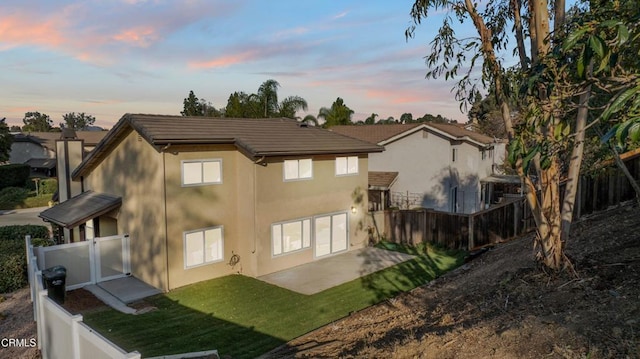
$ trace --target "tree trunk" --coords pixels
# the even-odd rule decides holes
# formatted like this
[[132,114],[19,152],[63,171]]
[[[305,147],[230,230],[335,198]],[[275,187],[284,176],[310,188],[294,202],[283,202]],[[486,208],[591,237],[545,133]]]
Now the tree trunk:
[[[588,112],[588,104],[591,94],[591,86],[589,83],[580,96],[576,120],[576,126],[574,144],[571,155],[562,210],[562,231],[561,238],[563,242],[568,240],[573,219],[575,203],[579,181],[581,165],[584,151],[584,142]],[[590,64],[588,73],[591,73],[592,64]]]

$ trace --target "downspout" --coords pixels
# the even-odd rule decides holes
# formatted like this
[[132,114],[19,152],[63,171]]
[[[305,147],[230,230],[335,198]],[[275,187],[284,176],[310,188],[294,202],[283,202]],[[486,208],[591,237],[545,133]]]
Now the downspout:
[[255,254],[257,250],[257,232],[256,228],[257,222],[257,179],[256,181],[257,174],[256,165],[260,161],[264,160],[264,156],[263,158],[256,161],[253,167],[254,171],[253,176],[253,198],[254,196],[253,203],[254,210],[253,217],[253,237],[254,237],[252,254]]
[[165,272],[166,280],[166,291],[168,291],[170,287],[169,282],[169,252],[168,229],[167,199],[166,182],[166,151],[172,144],[168,144],[161,149],[162,157],[162,163],[163,181],[162,188],[163,186],[164,208],[164,215],[165,247],[165,264],[166,268]]

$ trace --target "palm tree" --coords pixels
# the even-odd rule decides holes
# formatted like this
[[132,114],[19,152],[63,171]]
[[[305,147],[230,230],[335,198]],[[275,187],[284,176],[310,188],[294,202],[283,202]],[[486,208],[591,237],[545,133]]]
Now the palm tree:
[[264,118],[273,117],[278,113],[278,99],[277,92],[280,85],[276,80],[270,79],[260,85],[257,93],[257,97],[260,102]]
[[319,126],[318,121],[316,117],[310,114],[308,114],[299,122],[303,123],[307,124],[307,125],[311,123],[315,126]]
[[306,111],[308,107],[306,100],[304,98],[297,96],[289,96],[281,101],[278,107],[278,116],[282,117],[293,118],[297,118],[296,115],[297,111]]
[[351,118],[354,112],[354,111],[344,104],[343,98],[338,97],[334,102],[330,108],[323,107],[319,110],[318,119],[323,118],[325,121],[322,126],[326,128],[337,125],[352,125]]

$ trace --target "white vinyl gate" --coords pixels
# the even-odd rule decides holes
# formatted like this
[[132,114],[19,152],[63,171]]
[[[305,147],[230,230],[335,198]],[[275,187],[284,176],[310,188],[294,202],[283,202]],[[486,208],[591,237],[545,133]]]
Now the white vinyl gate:
[[34,247],[38,260],[38,267],[44,269],[59,265],[64,266],[67,271],[66,285],[68,290],[77,289],[89,284],[95,284],[100,282],[127,276],[131,273],[130,260],[129,235],[115,235],[117,236],[101,237],[86,241],[45,247]]

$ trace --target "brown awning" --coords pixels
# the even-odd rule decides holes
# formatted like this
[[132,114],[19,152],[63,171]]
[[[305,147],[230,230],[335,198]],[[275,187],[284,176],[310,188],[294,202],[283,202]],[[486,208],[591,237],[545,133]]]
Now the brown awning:
[[368,174],[368,188],[372,190],[388,190],[393,184],[396,180],[399,172],[387,172],[369,171]]
[[39,217],[46,221],[59,225],[66,228],[73,228],[89,220],[100,216],[120,207],[122,202],[121,198],[91,191],[87,191],[40,213]]

